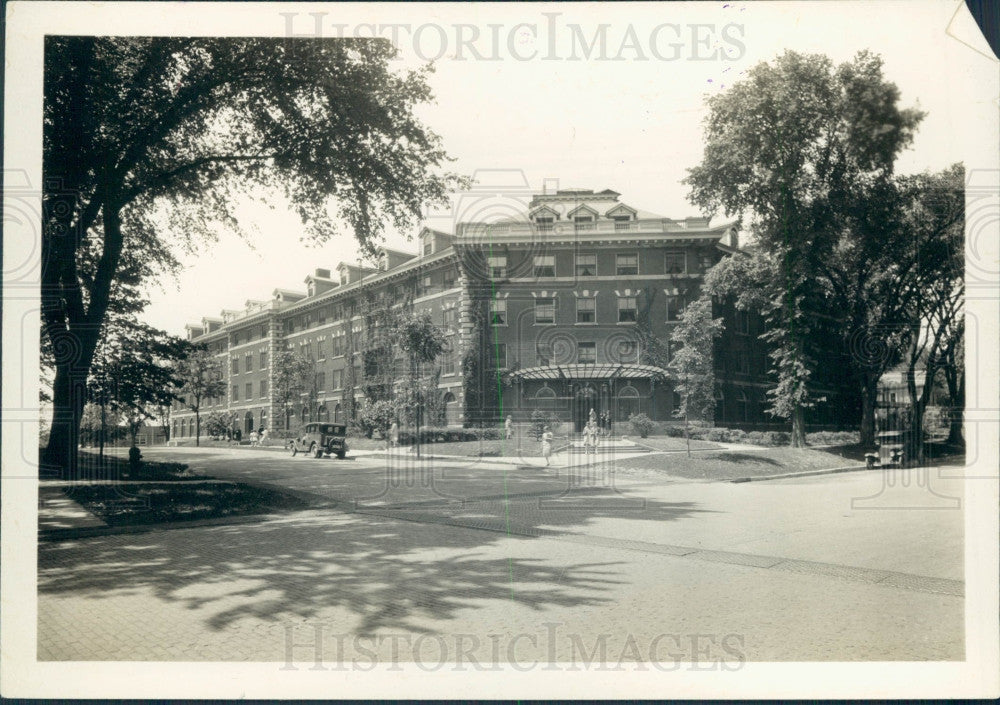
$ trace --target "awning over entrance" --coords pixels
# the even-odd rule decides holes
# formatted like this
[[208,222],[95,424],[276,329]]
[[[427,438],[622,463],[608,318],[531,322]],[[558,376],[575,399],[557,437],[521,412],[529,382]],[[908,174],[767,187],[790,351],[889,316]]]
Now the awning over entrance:
[[646,379],[650,378],[661,379],[667,377],[667,372],[661,368],[650,365],[628,364],[570,364],[533,367],[512,371],[507,377],[509,382],[519,382],[529,380],[590,379]]

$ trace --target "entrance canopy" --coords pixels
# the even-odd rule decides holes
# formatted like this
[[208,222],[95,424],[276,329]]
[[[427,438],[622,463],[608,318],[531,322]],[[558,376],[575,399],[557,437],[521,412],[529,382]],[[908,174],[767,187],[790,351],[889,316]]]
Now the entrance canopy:
[[667,376],[667,372],[661,368],[650,365],[628,364],[570,364],[533,367],[513,371],[508,376],[509,381],[514,383],[529,380],[540,380],[603,379],[607,380],[647,378],[662,379]]

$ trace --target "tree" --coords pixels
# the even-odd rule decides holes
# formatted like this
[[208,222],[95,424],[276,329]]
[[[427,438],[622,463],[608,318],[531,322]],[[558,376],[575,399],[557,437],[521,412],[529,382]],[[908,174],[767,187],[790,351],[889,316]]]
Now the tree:
[[273,401],[281,407],[283,419],[287,419],[289,407],[294,403],[300,402],[303,394],[310,392],[315,386],[315,366],[312,361],[287,348],[278,352],[275,356],[272,395]]
[[[919,462],[923,460],[923,420],[939,371],[945,374],[952,403],[951,436],[961,432],[961,407],[955,408],[957,399],[964,396],[964,370],[961,366],[960,350],[964,349],[964,169],[957,165],[939,174],[928,174],[912,177],[906,181],[909,203],[906,213],[906,229],[912,239],[912,247],[899,260],[912,274],[904,278],[901,296],[909,328],[908,343],[904,358],[905,376],[910,402],[910,426],[915,445],[910,456]],[[917,394],[917,374],[922,366],[924,374],[922,389]]]
[[229,412],[213,411],[208,414],[204,424],[206,432],[209,436],[224,437],[228,437],[237,419],[236,412]]
[[196,421],[196,446],[200,446],[200,438],[201,424],[200,411],[206,399],[221,396],[227,393],[226,383],[221,365],[214,355],[201,345],[193,349],[187,357],[178,364],[176,374],[182,383],[176,395],[184,405],[195,413]]
[[402,320],[398,330],[400,348],[409,360],[409,383],[405,393],[404,404],[414,421],[416,428],[416,451],[418,458],[420,452],[419,429],[422,416],[425,410],[427,391],[421,383],[421,368],[433,362],[444,349],[444,336],[442,331],[432,323],[429,315],[425,313]]
[[713,319],[711,298],[704,296],[687,306],[671,334],[671,340],[677,347],[667,369],[675,380],[674,389],[680,396],[680,403],[673,416],[684,418],[688,454],[690,455],[689,423],[692,415],[711,421],[713,417],[715,404],[714,341],[721,335],[723,324],[722,319]]
[[[846,312],[836,307],[827,270],[849,240],[875,246],[892,222],[873,217],[883,194],[891,191],[895,158],[910,142],[923,114],[916,110],[899,108],[899,89],[883,78],[880,58],[862,51],[852,61],[835,67],[827,57],[788,52],[771,63],[760,63],[726,93],[708,99],[704,158],[685,180],[691,187],[690,200],[712,214],[721,210],[746,222],[759,248],[771,257],[784,296],[768,298],[771,305],[765,318],[778,380],[772,392],[773,412],[792,421],[791,445],[805,444],[804,409],[818,401],[810,393],[808,385],[815,363],[808,349],[834,318],[845,328],[865,318],[864,298]],[[854,265],[849,271],[863,278],[854,288],[861,289],[868,270]],[[865,382],[871,391],[875,374],[869,370]],[[852,263],[863,266],[863,246]]]
[[397,74],[388,68],[396,50],[384,40],[50,36],[45,41],[43,159],[42,308],[43,335],[56,353],[52,383],[53,423],[43,463],[65,469],[75,468],[75,450],[87,379],[115,283],[128,252],[141,252],[147,277],[176,270],[175,250],[215,236],[221,225],[234,226],[239,195],[281,192],[300,216],[311,238],[322,243],[345,222],[366,252],[374,249],[388,223],[404,229],[416,221],[426,202],[442,202],[457,178],[439,170],[446,157],[439,139],[415,118],[414,107],[432,98],[425,78],[429,69]]

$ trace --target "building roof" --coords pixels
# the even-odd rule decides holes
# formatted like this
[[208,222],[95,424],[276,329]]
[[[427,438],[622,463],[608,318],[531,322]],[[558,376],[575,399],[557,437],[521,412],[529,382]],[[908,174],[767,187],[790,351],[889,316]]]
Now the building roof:
[[542,366],[520,369],[508,374],[510,381],[539,380],[580,379],[646,379],[651,377],[661,379],[667,377],[667,372],[661,368],[649,365],[614,363],[607,364],[575,364]]

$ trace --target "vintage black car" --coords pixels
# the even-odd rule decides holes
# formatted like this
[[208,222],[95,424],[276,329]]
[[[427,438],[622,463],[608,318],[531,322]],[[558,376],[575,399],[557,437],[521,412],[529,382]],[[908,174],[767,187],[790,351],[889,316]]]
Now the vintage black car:
[[869,468],[874,467],[895,465],[902,466],[907,462],[907,455],[912,446],[913,433],[907,431],[884,431],[877,434],[876,443],[878,447],[876,452],[866,453],[866,464]]
[[322,458],[324,454],[334,455],[340,459],[344,458],[348,450],[346,439],[346,426],[342,424],[318,423],[309,423],[304,426],[300,435],[289,443],[292,456],[296,455],[300,452],[308,453],[318,458]]

